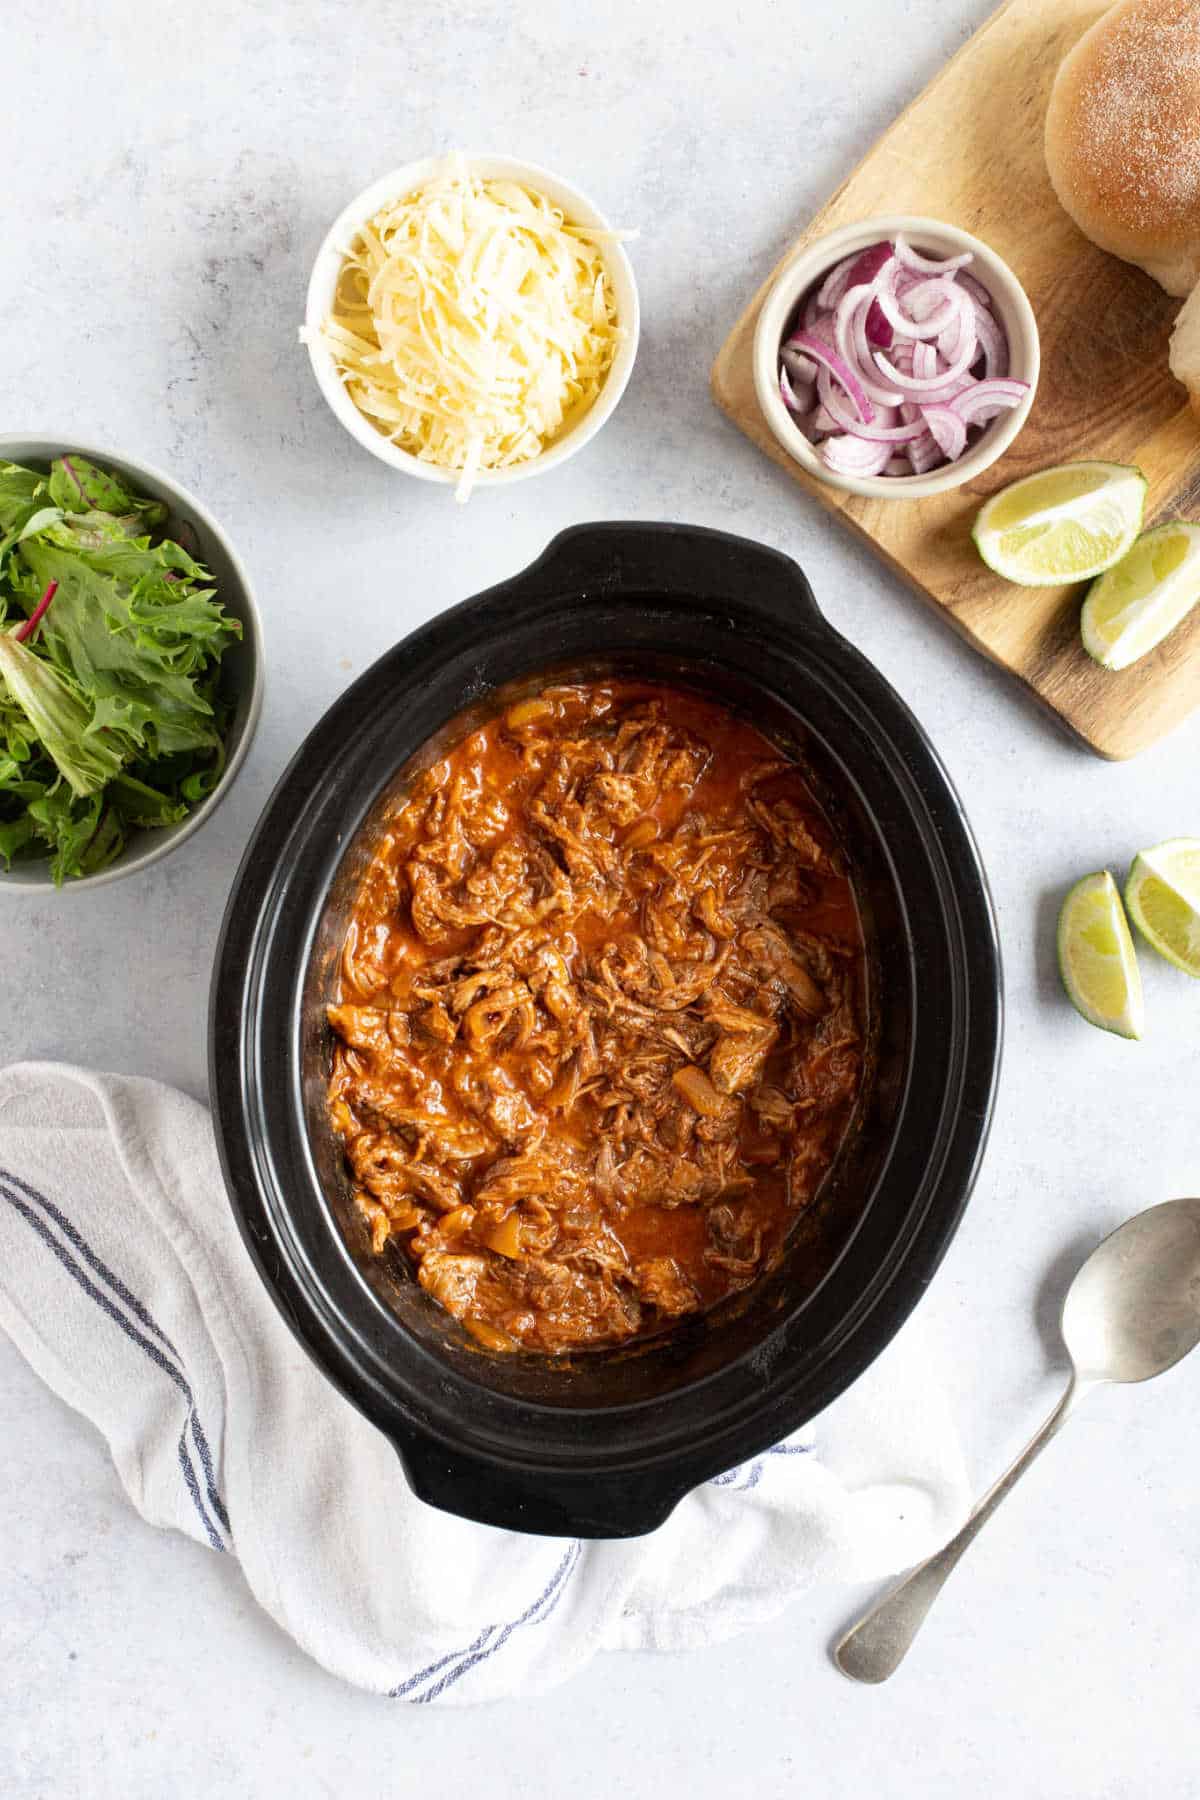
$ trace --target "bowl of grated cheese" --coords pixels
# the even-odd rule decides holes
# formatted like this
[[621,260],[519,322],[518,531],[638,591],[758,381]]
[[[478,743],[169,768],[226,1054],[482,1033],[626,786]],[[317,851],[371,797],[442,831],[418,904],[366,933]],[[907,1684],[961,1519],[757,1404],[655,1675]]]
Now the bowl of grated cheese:
[[455,155],[417,161],[378,179],[345,208],[326,236],[312,269],[301,336],[326,402],[351,435],[381,461],[412,476],[453,486],[461,502],[477,487],[505,485],[558,466],[593,438],[621,398],[635,359],[639,329],[638,297],[632,268],[619,234],[585,195],[541,167],[504,156]]

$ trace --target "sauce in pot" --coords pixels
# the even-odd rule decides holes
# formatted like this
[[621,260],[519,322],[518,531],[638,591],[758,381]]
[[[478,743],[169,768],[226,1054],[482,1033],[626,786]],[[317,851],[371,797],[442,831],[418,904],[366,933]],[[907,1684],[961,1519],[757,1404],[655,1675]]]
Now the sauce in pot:
[[747,722],[687,691],[612,681],[547,689],[508,708],[418,777],[390,819],[354,906],[342,954],[338,1002],[328,1009],[335,1040],[328,1101],[376,1251],[397,1240],[425,1289],[489,1349],[559,1352],[646,1336],[747,1286],[776,1262],[799,1211],[810,1204],[840,1144],[862,1082],[864,945],[845,857],[801,773]]

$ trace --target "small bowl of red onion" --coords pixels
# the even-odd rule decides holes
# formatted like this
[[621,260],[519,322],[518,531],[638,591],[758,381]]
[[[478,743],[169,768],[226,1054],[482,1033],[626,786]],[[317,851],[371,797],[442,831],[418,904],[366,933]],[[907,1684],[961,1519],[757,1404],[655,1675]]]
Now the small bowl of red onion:
[[1040,350],[1036,320],[1023,288],[1007,264],[984,243],[952,225],[919,216],[882,216],[836,230],[806,246],[776,280],[761,309],[754,340],[754,385],[763,414],[780,445],[813,476],[839,489],[870,497],[911,499],[951,490],[980,474],[1008,448],[1028,418],[1039,378]]

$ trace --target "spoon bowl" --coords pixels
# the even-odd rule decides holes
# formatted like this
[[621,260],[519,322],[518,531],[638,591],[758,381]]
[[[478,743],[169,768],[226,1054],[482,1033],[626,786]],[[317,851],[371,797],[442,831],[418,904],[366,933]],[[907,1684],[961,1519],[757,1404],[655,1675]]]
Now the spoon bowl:
[[1168,1370],[1200,1342],[1200,1198],[1167,1201],[1133,1217],[1102,1241],[1077,1274],[1064,1301],[1061,1330],[1079,1382],[1140,1383]]

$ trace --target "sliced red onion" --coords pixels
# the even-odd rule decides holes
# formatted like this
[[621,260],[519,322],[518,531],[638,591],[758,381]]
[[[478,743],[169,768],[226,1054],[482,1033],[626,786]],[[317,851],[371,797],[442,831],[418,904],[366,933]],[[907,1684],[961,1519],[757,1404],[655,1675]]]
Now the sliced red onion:
[[913,250],[901,233],[896,235],[894,252],[896,259],[903,267],[916,272],[935,275],[949,275],[969,265],[973,260],[972,252],[964,252],[957,256],[941,260],[931,259]]
[[801,325],[780,346],[779,391],[789,414],[832,471],[857,476],[923,474],[959,458],[980,428],[1028,394],[1028,384],[1007,378],[1010,348],[987,291],[966,269],[970,254],[936,261],[899,239],[895,246],[881,242],[840,261],[798,309]]
[[[965,374],[950,380],[943,386],[937,386],[921,397],[920,404],[924,406],[935,404],[947,404],[979,385],[971,374]],[[944,376],[938,379],[945,380]]]
[[808,405],[798,399],[791,385],[786,368],[781,367],[779,371],[780,392],[785,405],[793,415],[801,415],[809,410]]
[[[938,293],[934,295],[927,293],[934,283],[923,283],[907,292],[902,307],[895,291],[895,271],[897,266],[894,262],[877,279],[874,290],[880,308],[896,333],[903,337],[919,339],[934,339],[957,317],[963,301],[948,278],[938,284]],[[925,316],[919,316],[918,307]]]
[[889,242],[880,242],[864,251],[855,253],[842,260],[826,279],[816,296],[821,307],[833,310],[851,285],[871,284],[881,268],[892,258],[893,248]]
[[903,375],[882,351],[875,351],[875,360],[879,370],[904,393],[922,398],[945,386],[967,372],[975,358],[976,350],[973,334],[970,334],[965,348],[955,362],[931,376],[922,378],[915,375]]
[[891,279],[898,298],[902,298],[916,287],[924,285],[928,277],[922,274],[918,274],[897,265],[897,269]]
[[[788,379],[792,384],[792,391],[798,394],[811,388],[817,377],[817,364],[798,349],[789,349],[783,348],[779,353],[779,368],[788,370]],[[808,403],[811,408],[811,397]]]
[[975,384],[972,375],[963,373],[955,377],[948,374],[932,344],[922,343],[915,346],[912,373],[918,378],[931,380],[934,384],[922,397],[925,403],[948,401]]
[[809,332],[800,332],[789,339],[790,346],[801,350],[821,367],[825,367],[841,383],[854,405],[862,422],[870,423],[874,416],[873,409],[861,382],[842,356],[830,348],[819,338]]
[[781,361],[794,382],[802,386],[810,386],[816,381],[817,367],[812,360],[786,344],[781,351]]
[[913,346],[911,375],[921,380],[930,380],[938,374],[938,352],[932,344],[927,342],[919,342]]
[[922,282],[907,292],[904,301],[905,309],[915,321],[925,326],[940,317],[945,317],[948,325],[952,325],[961,315],[964,310],[970,310],[969,301],[964,307],[964,297],[952,277],[935,277]]
[[821,303],[818,295],[812,295],[805,304],[801,318],[801,324],[804,329],[814,329],[826,316],[825,310]]
[[838,351],[852,369],[872,402],[881,405],[896,405],[900,397],[895,390],[881,384],[872,349],[866,338],[866,322],[873,291],[869,286],[849,290],[839,304],[835,317],[835,333]]
[[1002,378],[1008,376],[1009,362],[1008,344],[1002,329],[989,311],[983,307],[971,296],[975,311],[974,324],[979,345],[983,352],[984,364],[984,374],[986,378]]
[[920,436],[926,428],[922,419],[912,422],[897,422],[894,409],[883,409],[887,416],[886,420],[878,413],[871,423],[860,422],[838,397],[832,378],[823,369],[818,376],[818,390],[822,406],[835,421],[835,429],[875,443],[892,444],[905,443]]
[[864,330],[867,343],[873,348],[891,349],[893,345],[895,333],[891,324],[883,312],[877,299],[873,298],[866,312],[864,323]]
[[836,265],[816,292],[812,303],[818,311],[833,310],[850,284],[849,279],[851,271],[859,259],[859,253],[855,253],[843,259]]
[[966,424],[959,414],[946,404],[929,404],[922,407],[925,421],[938,446],[947,460],[954,461],[961,456],[966,445]]
[[959,305],[957,317],[936,339],[936,353],[948,363],[952,363],[964,350],[969,339],[975,347],[974,361],[979,359],[978,334],[975,328],[976,310],[973,303],[969,301]]
[[856,436],[835,436],[826,439],[819,448],[821,456],[831,470],[849,475],[872,476],[881,473],[892,454],[889,444],[874,444]]
[[968,390],[961,393],[947,403],[947,408],[952,411],[968,425],[985,423],[1002,412],[1018,405],[1028,391],[1028,384],[1018,380],[992,379],[977,382]]
[[946,459],[931,431],[926,430],[922,436],[907,446],[907,454],[914,474],[923,474],[942,464]]
[[990,293],[976,277],[963,270],[955,276],[956,284],[964,290],[972,300],[985,310],[990,311],[993,303]]
[[[836,348],[834,333],[834,323],[832,315],[823,313],[809,325],[804,325],[802,329],[826,343],[829,348]],[[797,333],[794,333],[785,340],[785,347],[795,348]]]
[[847,286],[868,285],[873,282],[882,269],[892,260],[894,253],[892,244],[886,241],[882,241],[861,253],[851,270]]

